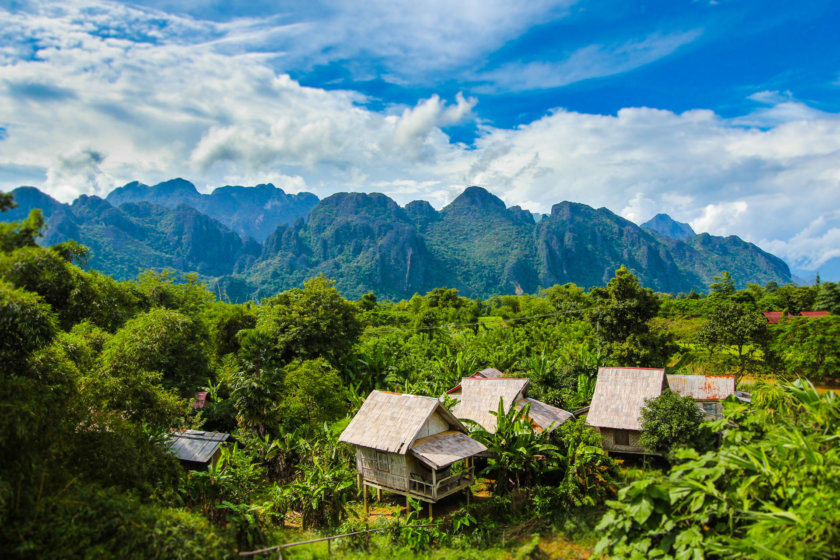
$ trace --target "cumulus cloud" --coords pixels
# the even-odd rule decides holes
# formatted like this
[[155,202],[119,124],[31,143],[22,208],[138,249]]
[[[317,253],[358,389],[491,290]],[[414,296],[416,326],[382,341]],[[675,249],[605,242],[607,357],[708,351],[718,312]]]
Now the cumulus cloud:
[[[34,4],[29,13],[0,10],[0,147],[0,182],[13,189],[15,177],[25,177],[65,201],[81,193],[103,194],[113,187],[135,179],[148,183],[184,175],[204,190],[225,184],[253,184],[270,181],[291,192],[307,190],[322,196],[346,190],[385,192],[401,203],[424,198],[440,208],[468,185],[482,185],[511,204],[546,213],[553,203],[568,199],[614,210],[639,223],[661,211],[712,234],[737,234],[783,256],[800,268],[816,267],[836,255],[840,232],[840,161],[840,117],[814,110],[785,92],[757,92],[752,98],[758,109],[740,118],[726,119],[706,109],[675,113],[651,108],[624,108],[614,115],[595,115],[558,109],[534,121],[509,130],[480,124],[478,138],[469,146],[450,141],[445,128],[475,118],[476,98],[445,99],[431,94],[411,105],[372,110],[359,93],[305,87],[277,68],[303,53],[294,43],[315,33],[306,22],[277,21],[269,27],[256,19],[215,22],[88,0],[76,0],[58,6]],[[420,7],[381,6],[386,20],[404,22],[387,37],[371,36],[371,47],[404,80],[422,66],[439,68],[460,64],[500,41],[489,34],[443,46],[429,40],[435,25],[443,25],[442,36],[485,23],[498,30],[502,4],[491,2],[471,14],[469,2],[455,8],[450,22],[441,3],[425,15]],[[691,33],[656,37],[644,44],[626,46],[624,61],[594,51],[589,55],[599,72],[618,71],[692,41]],[[525,3],[502,28],[506,33],[555,5]],[[322,54],[340,59],[363,43],[361,36],[346,43],[324,30],[320,45],[341,43],[347,52]],[[371,19],[366,4],[345,18]],[[402,55],[413,70],[397,71]],[[342,33],[370,32],[372,23]],[[352,10],[338,2],[330,9],[343,13]],[[310,47],[307,56],[317,60],[320,47]]]

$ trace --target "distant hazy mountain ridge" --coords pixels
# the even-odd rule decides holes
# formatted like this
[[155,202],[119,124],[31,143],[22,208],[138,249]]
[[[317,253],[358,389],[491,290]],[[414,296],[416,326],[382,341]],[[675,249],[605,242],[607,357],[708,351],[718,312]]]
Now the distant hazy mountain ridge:
[[22,187],[13,191],[19,207],[0,216],[4,220],[22,219],[31,208],[42,208],[47,219],[46,246],[73,238],[91,248],[90,266],[121,279],[131,278],[145,268],[171,268],[182,272],[197,271],[233,301],[270,295],[320,273],[332,278],[347,297],[357,297],[369,290],[389,299],[406,298],[442,286],[454,287],[467,297],[487,297],[496,293],[534,292],[543,287],[569,282],[588,287],[605,284],[623,263],[648,287],[667,292],[703,290],[721,270],[729,270],[739,283],[791,282],[790,270],[782,260],[737,237],[697,236],[690,227],[661,214],[641,227],[607,210],[570,202],[556,204],[549,215],[536,216],[518,207],[507,208],[502,200],[480,187],[470,187],[439,212],[426,201],[414,201],[402,207],[383,194],[339,193],[320,201],[310,193],[290,195],[271,185],[217,188],[211,195],[201,195],[190,182],[178,179],[150,187],[133,182],[112,192],[106,199],[84,196],[69,205],[60,203],[32,187]]

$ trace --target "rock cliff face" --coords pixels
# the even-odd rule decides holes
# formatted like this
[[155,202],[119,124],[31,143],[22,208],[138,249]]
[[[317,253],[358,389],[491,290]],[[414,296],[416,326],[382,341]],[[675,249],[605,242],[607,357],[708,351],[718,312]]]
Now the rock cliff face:
[[298,219],[306,216],[317,203],[319,199],[311,193],[289,194],[271,184],[262,184],[254,187],[228,186],[218,188],[208,195],[200,194],[192,183],[179,178],[151,186],[147,186],[137,182],[130,183],[111,192],[107,197],[108,201],[116,207],[128,202],[147,202],[172,208],[185,204],[215,219],[239,234],[263,242],[279,224],[292,224]]
[[[113,192],[107,199],[82,196],[71,205],[62,204],[29,186],[13,191],[20,207],[0,216],[2,220],[22,219],[32,207],[43,208],[48,227],[43,243],[54,244],[73,238],[91,248],[90,266],[121,279],[134,277],[143,268],[171,268],[182,272],[197,271],[233,301],[271,295],[321,273],[333,279],[346,296],[355,298],[370,290],[384,298],[401,299],[442,286],[454,287],[467,297],[487,297],[493,294],[530,292],[559,283],[571,282],[587,288],[606,284],[620,265],[626,265],[645,285],[661,291],[705,290],[715,274],[727,269],[739,283],[791,282],[790,270],[783,261],[738,238],[694,234],[690,227],[662,215],[641,227],[607,210],[570,202],[556,204],[549,215],[536,217],[520,207],[507,208],[503,201],[480,187],[471,187],[438,212],[426,201],[411,202],[403,208],[383,194],[338,193],[316,203],[307,214],[301,210],[316,197],[297,195],[296,203],[274,186],[225,187],[203,196],[187,181],[175,180],[151,187],[132,183]],[[270,231],[259,244],[241,226],[238,231],[226,225],[240,219],[255,221],[258,213],[263,221],[248,231]],[[222,208],[232,209],[225,223],[200,210],[202,206],[220,214]],[[272,204],[284,205],[296,212],[277,211]]]

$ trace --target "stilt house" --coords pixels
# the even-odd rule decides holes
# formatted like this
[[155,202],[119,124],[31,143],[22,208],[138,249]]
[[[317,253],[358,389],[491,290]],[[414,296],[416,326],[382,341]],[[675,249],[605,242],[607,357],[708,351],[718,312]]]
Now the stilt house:
[[[468,436],[466,428],[436,398],[379,391],[374,390],[367,398],[359,411],[338,439],[356,446],[356,461],[358,474],[365,487],[370,486],[432,503],[472,485],[474,481],[474,467],[469,459],[486,451],[486,447]],[[450,471],[451,465],[465,459],[465,467],[455,474]]]
[[642,431],[641,414],[647,400],[657,398],[668,385],[664,369],[608,367],[600,367],[594,393],[587,416],[587,424],[597,429],[602,437],[602,444],[605,450],[626,453],[646,454],[646,449],[638,443]]
[[723,415],[722,400],[735,393],[735,376],[678,375],[667,375],[668,387],[682,396],[691,396],[697,403],[704,414],[706,421],[722,419]]
[[552,431],[569,419],[573,417],[571,413],[530,398],[526,396],[529,380],[524,378],[471,378],[462,378],[460,400],[453,409],[453,414],[458,418],[476,422],[488,431],[494,434],[497,424],[497,418],[492,412],[498,411],[499,401],[501,397],[506,414],[514,407],[521,409],[527,404],[531,405],[529,415],[534,430],[539,431],[547,430]]

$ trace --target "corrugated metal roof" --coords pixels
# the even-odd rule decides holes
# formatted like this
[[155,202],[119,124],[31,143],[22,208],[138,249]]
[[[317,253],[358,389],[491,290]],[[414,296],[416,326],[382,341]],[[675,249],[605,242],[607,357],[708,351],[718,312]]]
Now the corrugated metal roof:
[[599,370],[594,393],[587,417],[587,424],[597,427],[634,430],[638,431],[642,429],[640,416],[646,400],[658,397],[667,385],[664,369],[601,367]]
[[462,389],[461,400],[453,409],[453,414],[458,418],[471,420],[479,424],[488,431],[495,432],[497,419],[490,411],[496,412],[498,409],[500,396],[502,398],[505,412],[509,411],[512,406],[523,396],[530,380],[523,378],[500,378],[492,379],[470,378],[463,378],[461,383]]
[[802,317],[817,318],[822,317],[830,315],[830,311],[803,311],[798,314]]
[[439,469],[450,465],[455,462],[481,453],[487,450],[484,445],[474,440],[465,434],[457,431],[447,431],[417,440],[411,448],[411,453],[432,469]]
[[406,454],[426,421],[436,411],[456,430],[466,432],[466,428],[435,398],[422,396],[394,393],[374,390],[367,398],[360,409],[342,433],[339,441],[391,453]]
[[541,430],[547,430],[552,431],[574,416],[571,413],[566,411],[531,398],[524,398],[517,401],[517,408],[520,409],[527,403],[531,403],[529,417],[536,426]]
[[690,396],[696,400],[723,400],[735,392],[735,376],[680,375],[667,375],[667,379],[669,388],[683,396]]
[[197,431],[197,430],[172,431],[169,446],[170,451],[180,460],[201,463],[208,463],[219,448],[220,444],[229,438],[229,434],[225,433]]

